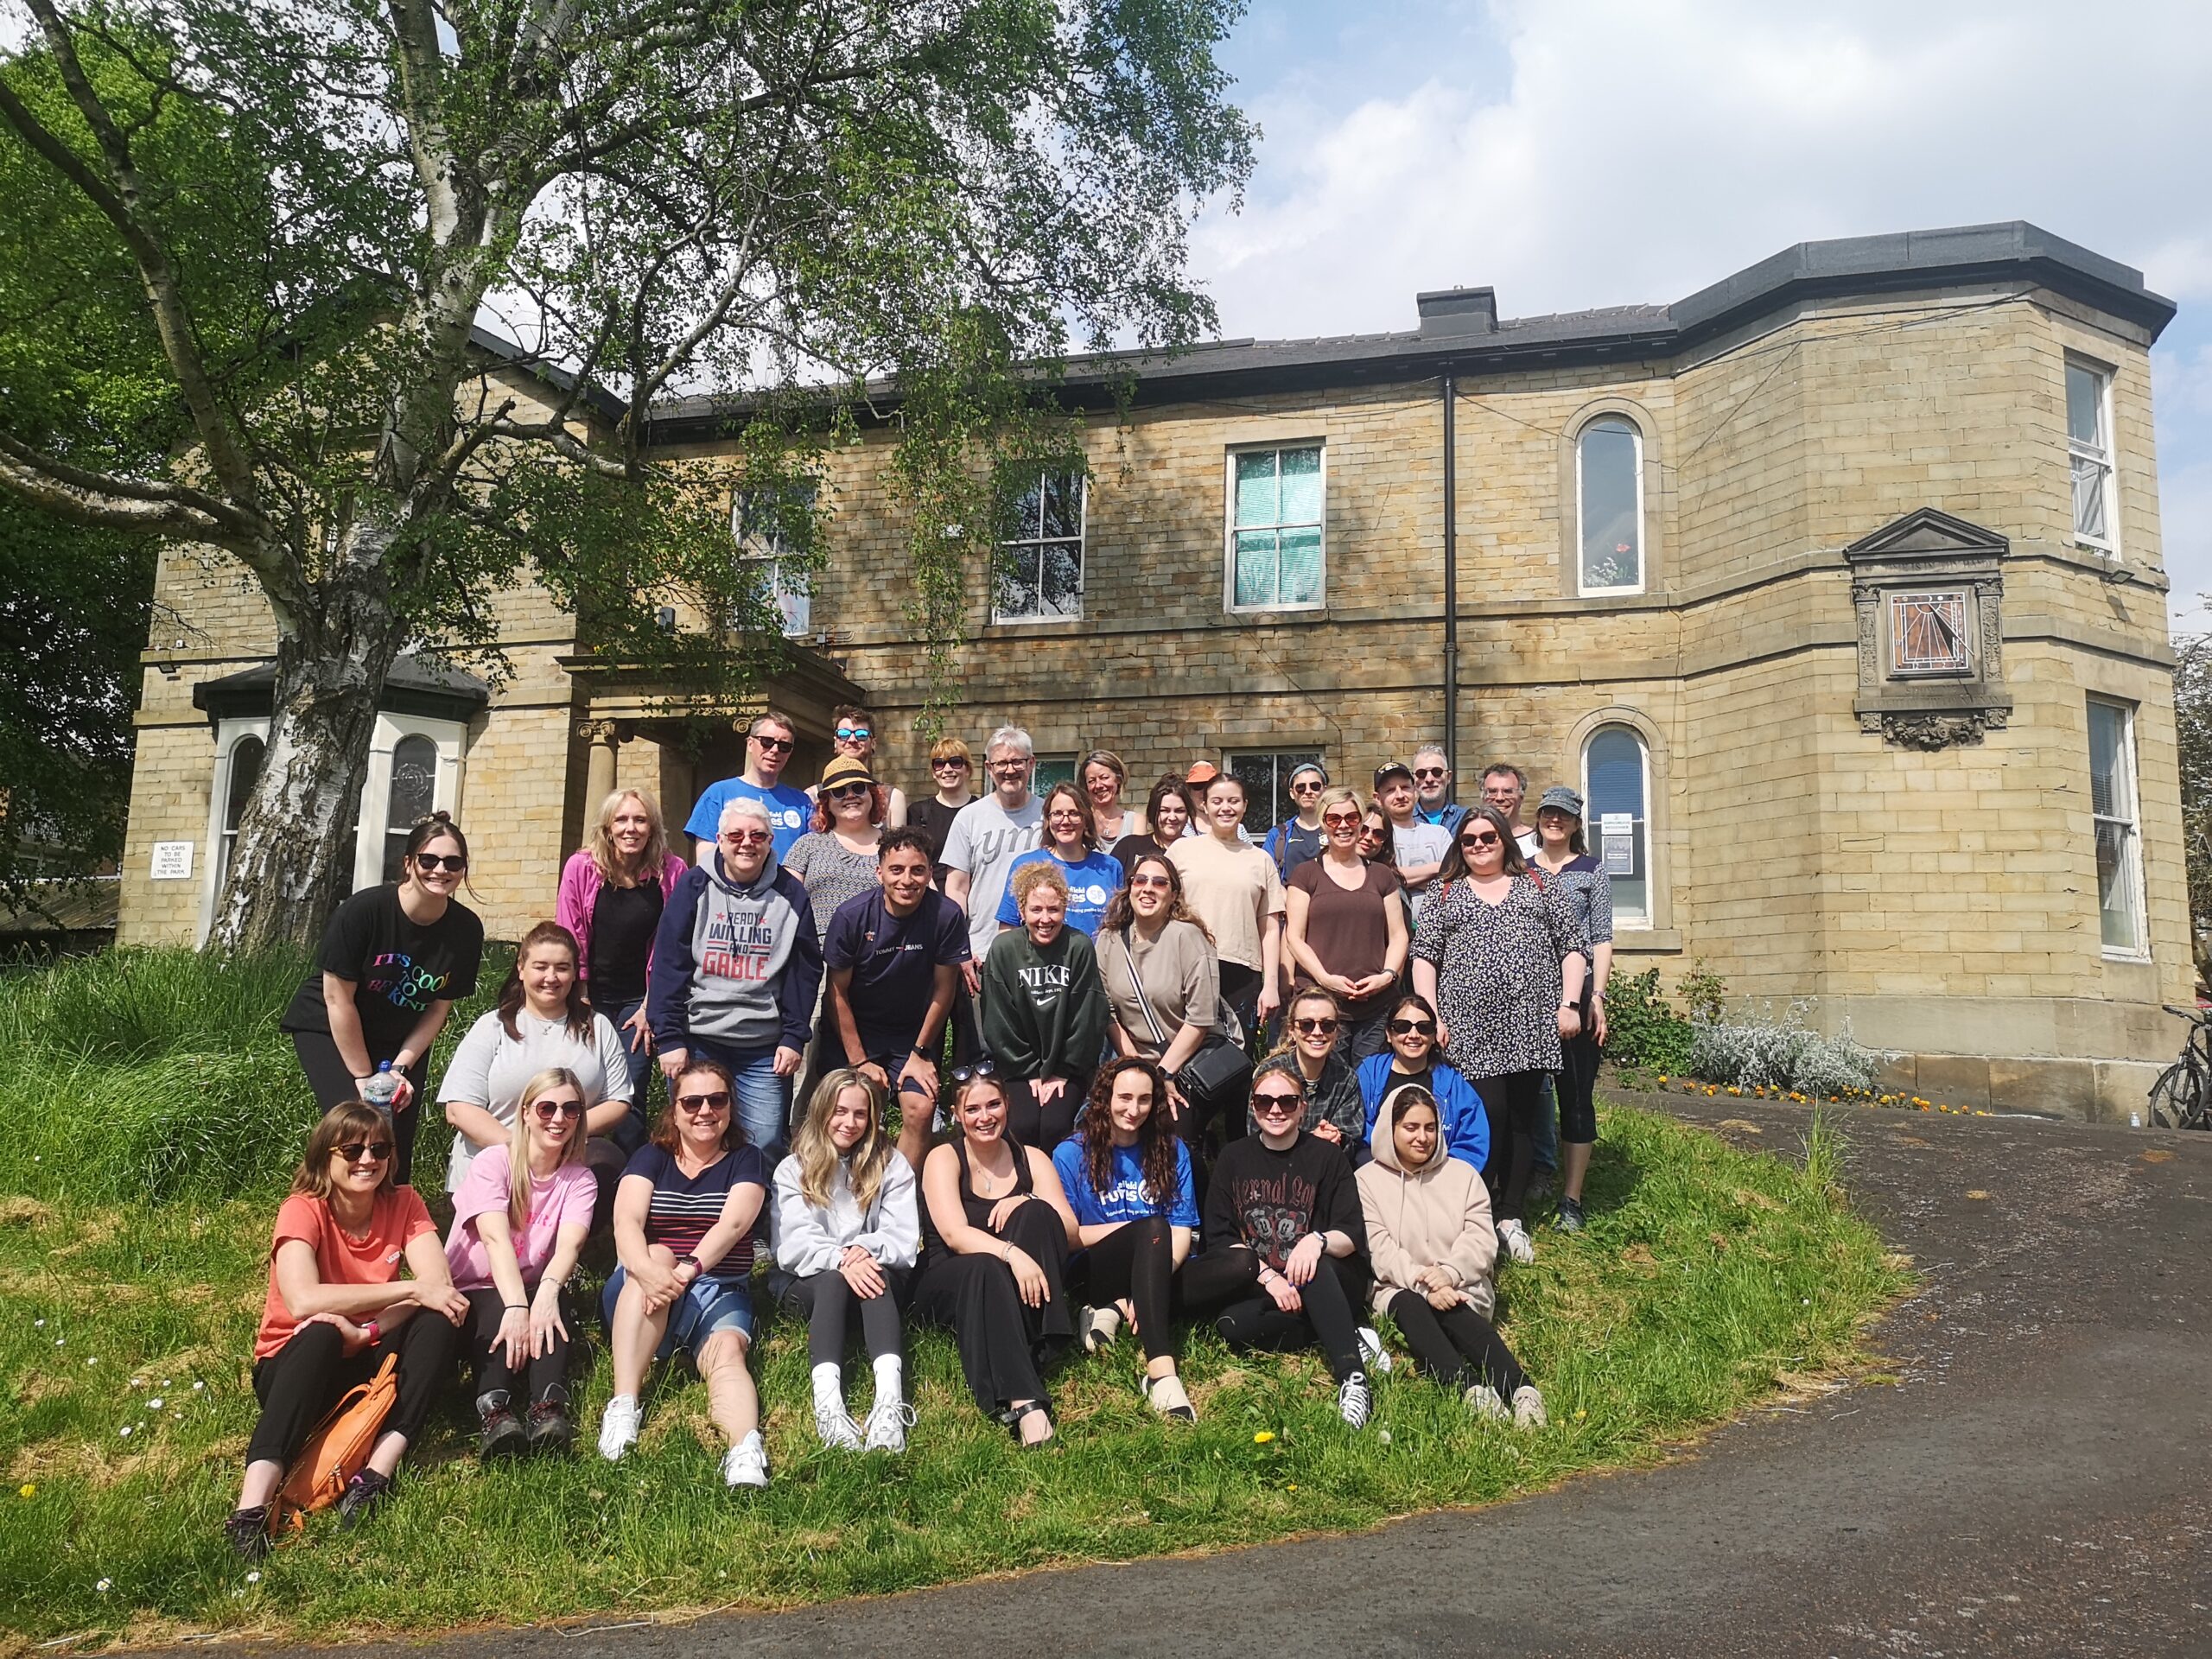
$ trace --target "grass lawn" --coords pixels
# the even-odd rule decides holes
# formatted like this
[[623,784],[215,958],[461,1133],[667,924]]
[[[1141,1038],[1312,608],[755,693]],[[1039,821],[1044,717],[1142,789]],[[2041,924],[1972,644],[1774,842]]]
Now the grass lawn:
[[[758,1358],[773,1483],[764,1493],[727,1493],[700,1385],[673,1373],[649,1389],[643,1441],[620,1466],[582,1454],[486,1473],[474,1463],[458,1387],[389,1503],[359,1535],[340,1537],[326,1515],[251,1575],[220,1539],[255,1408],[246,1374],[274,1205],[312,1113],[272,1024],[291,966],[217,971],[190,958],[149,953],[0,982],[0,1654],[74,1633],[147,1642],[213,1630],[334,1637],[570,1617],[783,1605],[898,1590],[1010,1569],[1240,1545],[1528,1492],[1580,1470],[1636,1464],[1777,1389],[1777,1376],[1850,1363],[1863,1319],[1904,1287],[1905,1274],[1838,1196],[1824,1148],[1802,1169],[1641,1112],[1604,1110],[1584,1236],[1538,1232],[1540,1262],[1503,1275],[1504,1335],[1547,1394],[1553,1425],[1531,1435],[1476,1423],[1458,1401],[1400,1366],[1378,1384],[1375,1419],[1358,1434],[1342,1427],[1319,1357],[1241,1359],[1194,1332],[1185,1372],[1203,1419],[1195,1429],[1160,1424],[1140,1402],[1136,1344],[1066,1365],[1052,1382],[1062,1437],[1053,1451],[1025,1455],[968,1400],[949,1338],[925,1332],[912,1343],[910,1390],[920,1419],[903,1459],[826,1453],[813,1442],[804,1329],[774,1325]],[[608,1391],[603,1357],[580,1378],[588,1436]],[[425,1124],[417,1168],[440,1169],[442,1135]],[[864,1360],[848,1376],[865,1401]]]

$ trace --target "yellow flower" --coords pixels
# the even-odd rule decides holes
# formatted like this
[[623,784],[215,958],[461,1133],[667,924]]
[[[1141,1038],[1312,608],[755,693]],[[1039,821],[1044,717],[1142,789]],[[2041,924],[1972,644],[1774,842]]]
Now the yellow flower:
[[1289,1483],[1287,1486],[1287,1491],[1294,1492],[1298,1490],[1297,1483]]
[[1581,1421],[1586,1419],[1586,1408],[1577,1408],[1573,1414],[1573,1421]]
[[35,1497],[37,1490],[35,1484],[25,1482],[19,1489],[19,1497],[27,1500]]
[[1656,1080],[1657,1082],[1663,1084],[1669,1081],[1669,1077],[1665,1074],[1658,1074]]
[[1254,1434],[1253,1438],[1255,1444],[1265,1444],[1274,1440],[1276,1437],[1272,1431],[1262,1430]]

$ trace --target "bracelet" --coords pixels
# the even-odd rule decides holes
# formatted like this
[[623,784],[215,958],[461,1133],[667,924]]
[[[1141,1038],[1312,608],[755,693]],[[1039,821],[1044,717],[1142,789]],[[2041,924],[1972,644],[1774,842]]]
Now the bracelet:
[[373,1346],[380,1338],[380,1325],[378,1320],[372,1319],[363,1325],[362,1329],[368,1344]]
[[1010,1257],[1013,1248],[1012,1242],[1008,1241],[1002,1243],[1001,1260],[1010,1263]]
[[503,1305],[505,1311],[529,1311],[529,1303],[507,1303]]

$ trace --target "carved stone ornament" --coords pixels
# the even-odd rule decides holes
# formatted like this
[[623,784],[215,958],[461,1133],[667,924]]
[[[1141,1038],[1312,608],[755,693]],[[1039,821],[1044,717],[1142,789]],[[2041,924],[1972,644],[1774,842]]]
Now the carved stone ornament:
[[1934,509],[1923,507],[1845,549],[1855,609],[1858,679],[1854,709],[1862,729],[1900,747],[1925,751],[1980,744],[1987,731],[2006,726],[2012,702],[2004,690],[2001,621],[2002,563],[2010,550],[2005,537]]

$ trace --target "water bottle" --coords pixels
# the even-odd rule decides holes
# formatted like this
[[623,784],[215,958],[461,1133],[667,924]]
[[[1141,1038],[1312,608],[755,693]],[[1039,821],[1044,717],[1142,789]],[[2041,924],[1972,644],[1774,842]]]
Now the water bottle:
[[393,1071],[391,1063],[388,1060],[378,1064],[377,1072],[362,1087],[361,1096],[365,1103],[375,1107],[389,1119],[393,1114],[393,1103],[398,1090],[399,1077]]

